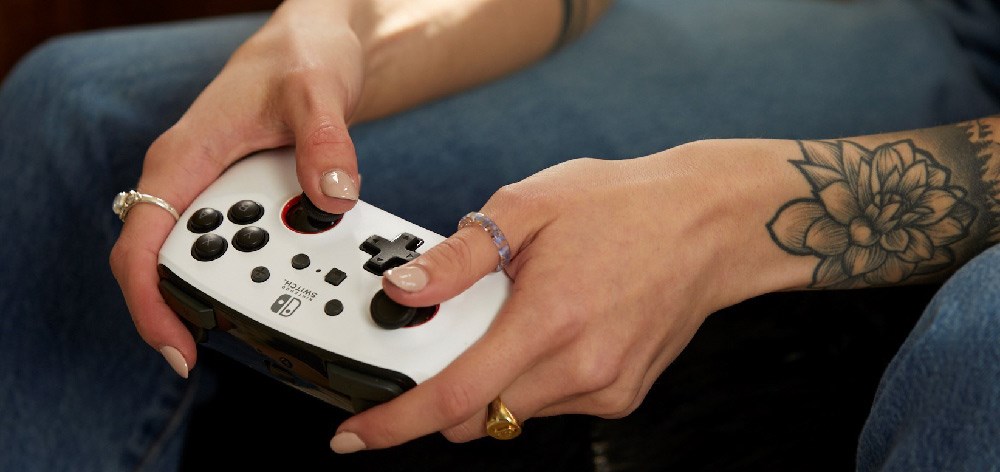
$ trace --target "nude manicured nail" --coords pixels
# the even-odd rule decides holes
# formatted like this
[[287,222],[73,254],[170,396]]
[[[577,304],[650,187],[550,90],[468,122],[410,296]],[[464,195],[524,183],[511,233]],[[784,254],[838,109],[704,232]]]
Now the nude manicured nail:
[[340,169],[334,169],[324,173],[321,177],[320,187],[323,193],[327,196],[335,198],[350,200],[357,200],[359,196],[358,188],[347,172]]
[[427,284],[429,279],[426,271],[417,265],[408,265],[385,271],[384,276],[389,282],[407,292],[414,293],[423,289]]
[[339,454],[346,454],[356,452],[365,449],[367,446],[356,434],[344,431],[336,434],[330,441],[330,446],[333,451]]
[[189,369],[186,361],[182,354],[175,348],[171,346],[164,346],[159,351],[177,374],[183,378],[188,378]]

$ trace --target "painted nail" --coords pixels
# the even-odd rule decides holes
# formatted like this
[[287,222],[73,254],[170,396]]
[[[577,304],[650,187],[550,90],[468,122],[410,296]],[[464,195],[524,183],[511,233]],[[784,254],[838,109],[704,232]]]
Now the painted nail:
[[357,200],[359,196],[358,188],[347,172],[339,169],[334,169],[326,172],[322,175],[320,184],[322,192],[329,197],[351,200]]
[[359,451],[364,449],[367,447],[363,441],[355,434],[350,432],[345,431],[336,434],[330,441],[330,446],[333,451],[339,454],[347,454]]
[[171,346],[164,346],[159,351],[177,374],[183,378],[188,378],[189,369],[186,361],[182,354],[175,348]]
[[397,268],[388,270],[384,274],[385,278],[394,285],[407,292],[413,293],[418,292],[426,286],[429,280],[428,275],[424,269],[417,265],[406,265]]

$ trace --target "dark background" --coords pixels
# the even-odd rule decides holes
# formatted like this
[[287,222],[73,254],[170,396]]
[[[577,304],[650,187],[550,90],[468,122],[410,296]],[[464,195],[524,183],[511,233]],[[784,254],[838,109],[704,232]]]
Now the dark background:
[[627,471],[853,471],[857,441],[882,372],[931,297],[935,287],[920,286],[849,291],[778,293],[753,299],[712,315],[680,357],[657,381],[641,407],[630,416],[616,421],[579,417],[540,418],[528,421],[520,438],[507,442],[483,439],[460,445],[450,444],[437,434],[393,449],[336,456],[329,451],[327,442],[345,416],[340,411],[205,350],[200,365],[210,365],[219,380],[219,393],[197,406],[185,457],[184,470],[203,470],[207,467],[255,469],[270,467],[282,470],[472,471],[618,472]]
[[67,0],[1,0],[0,5],[0,79],[5,76],[18,59],[33,47],[48,38],[59,34],[106,27],[218,15],[230,13],[271,9],[281,2],[277,0],[205,0],[181,2],[174,0],[119,1],[103,0],[76,1]]

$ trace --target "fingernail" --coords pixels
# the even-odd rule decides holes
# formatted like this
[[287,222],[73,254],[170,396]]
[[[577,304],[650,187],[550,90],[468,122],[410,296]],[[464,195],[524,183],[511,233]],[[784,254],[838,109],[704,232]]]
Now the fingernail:
[[177,374],[183,378],[187,379],[189,371],[188,365],[184,357],[176,348],[169,346],[165,346],[159,351]]
[[340,169],[334,169],[326,172],[322,175],[320,184],[322,192],[329,197],[351,200],[357,200],[359,195],[358,188],[350,177],[348,173]]
[[384,274],[385,278],[394,285],[407,292],[414,293],[423,289],[428,284],[428,276],[425,270],[417,265],[406,265],[386,271]]
[[336,434],[330,441],[330,446],[333,451],[339,454],[347,454],[359,451],[366,448],[365,444],[356,434],[345,431]]

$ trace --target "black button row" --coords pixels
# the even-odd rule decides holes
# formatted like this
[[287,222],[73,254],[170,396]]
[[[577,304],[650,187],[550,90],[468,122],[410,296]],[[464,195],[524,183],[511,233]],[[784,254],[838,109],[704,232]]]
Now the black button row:
[[[212,261],[222,256],[228,248],[228,244],[225,238],[213,233],[209,233],[198,237],[192,246],[191,256],[200,261]],[[262,228],[252,226],[240,229],[234,236],[232,243],[234,248],[242,252],[250,252],[255,251],[266,245],[269,239],[268,233]]]
[[[188,230],[192,232],[201,234],[210,232],[218,228],[223,221],[223,216],[218,210],[211,208],[203,208],[196,211],[189,219],[187,225]],[[231,206],[228,212],[229,219],[234,223],[240,225],[245,225],[253,223],[259,220],[264,214],[264,207],[258,203],[251,200],[242,200]]]

